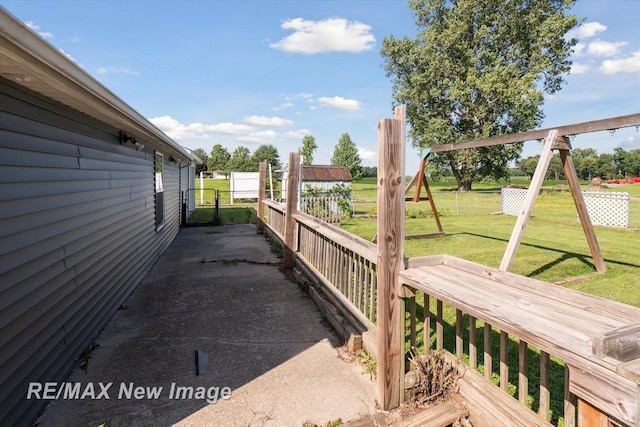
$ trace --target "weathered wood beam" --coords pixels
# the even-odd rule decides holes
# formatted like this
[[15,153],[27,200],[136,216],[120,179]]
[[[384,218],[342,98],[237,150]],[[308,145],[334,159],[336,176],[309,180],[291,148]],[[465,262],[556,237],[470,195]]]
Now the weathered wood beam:
[[402,315],[403,311],[402,300],[399,296],[399,273],[404,261],[404,144],[402,138],[401,120],[393,119],[382,119],[378,125],[378,140],[379,155],[377,204],[378,208],[378,226],[377,231],[378,241],[377,264],[378,286],[377,315],[377,376],[379,397],[383,411],[399,406],[404,387],[401,387],[402,369],[404,362],[404,335]]
[[620,361],[625,362],[640,358],[640,323],[617,328],[598,336],[592,337],[592,344],[593,354],[599,357],[611,357]]
[[291,270],[294,265],[295,250],[294,246],[295,242],[295,229],[296,221],[293,214],[297,212],[299,172],[300,168],[300,152],[292,152],[289,156],[287,189],[286,198],[286,215],[284,235],[283,266],[284,270]]
[[569,150],[560,149],[560,155],[567,178],[585,236],[593,258],[594,264],[598,273],[606,273],[606,267],[601,250],[598,243],[593,225],[590,219],[579,182],[579,179]]
[[257,216],[258,217],[257,224],[257,233],[262,234],[264,230],[264,204],[263,202],[266,189],[265,182],[266,184],[266,161],[262,161],[259,165],[258,201]]
[[508,244],[499,268],[502,271],[509,271],[513,263],[527,225],[550,163],[553,153],[551,146],[554,144],[557,137],[557,130],[551,130],[546,137],[541,156],[531,181],[524,203],[513,230]]
[[430,147],[429,152],[434,153],[452,151],[469,148],[477,148],[512,143],[543,139],[552,130],[557,130],[559,136],[565,136],[631,127],[640,125],[640,113],[580,123],[513,134],[503,135],[482,139],[458,142],[451,144],[446,144]]

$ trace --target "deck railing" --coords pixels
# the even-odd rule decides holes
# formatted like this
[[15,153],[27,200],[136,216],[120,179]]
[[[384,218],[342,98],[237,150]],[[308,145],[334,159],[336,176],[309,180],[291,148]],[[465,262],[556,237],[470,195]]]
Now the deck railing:
[[[630,306],[448,256],[442,255],[407,260],[407,269],[400,273],[408,315],[406,324],[411,346],[426,352],[431,349],[448,351],[470,368],[482,371],[487,380],[495,383],[497,388],[511,395],[524,406],[537,412],[542,419],[557,424],[562,418],[565,426],[576,426],[578,413],[589,419],[635,425],[637,413],[637,384],[620,373],[638,353],[637,331],[640,309]],[[422,335],[416,335],[422,327]]]
[[[296,263],[322,285],[324,294],[354,323],[361,334],[367,351],[375,354],[375,326],[377,310],[377,290],[376,245],[305,213],[297,212],[291,218],[294,222],[295,243]],[[285,233],[286,208],[284,204],[271,201],[263,201],[267,209],[268,223],[264,225],[281,241],[285,241]]]
[[[403,401],[405,361],[409,348],[447,351],[473,371],[481,372],[485,378],[470,374],[472,381],[482,380],[478,390],[494,395],[504,407],[492,409],[492,398],[486,399],[478,412],[489,419],[493,411],[510,411],[501,420],[512,420],[514,425],[536,425],[551,422],[568,426],[640,426],[639,408],[640,360],[640,309],[445,255],[404,260],[404,194],[403,187],[401,121],[386,119],[379,123],[378,240],[377,246],[296,210],[292,199],[285,206],[271,201],[262,202],[268,209],[266,226],[285,244],[285,266],[289,258],[315,276],[326,292],[347,317],[364,325],[375,339],[370,340],[371,351],[377,362],[379,400],[383,409],[391,409]],[[294,170],[299,159],[292,154],[289,164]],[[288,194],[295,194],[296,184],[291,178]]]

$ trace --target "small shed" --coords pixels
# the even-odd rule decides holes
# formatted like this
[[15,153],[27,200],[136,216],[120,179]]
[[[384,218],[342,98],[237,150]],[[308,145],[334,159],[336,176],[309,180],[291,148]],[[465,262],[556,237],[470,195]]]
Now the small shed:
[[[348,168],[344,166],[334,165],[303,165],[301,169],[300,187],[302,192],[308,188],[316,189],[322,192],[327,192],[336,185],[350,185],[353,179]],[[283,175],[282,194],[282,198],[286,198],[287,179],[288,174]]]

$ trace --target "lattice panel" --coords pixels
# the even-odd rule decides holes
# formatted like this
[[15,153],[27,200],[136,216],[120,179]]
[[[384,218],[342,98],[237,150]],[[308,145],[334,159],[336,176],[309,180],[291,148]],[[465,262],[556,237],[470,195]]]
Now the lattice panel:
[[589,216],[593,225],[599,225],[628,228],[630,216],[630,199],[628,193],[616,192],[583,192],[583,195]]
[[502,212],[507,215],[515,216],[519,216],[519,215],[523,208],[526,196],[528,189],[508,188],[501,188],[502,206]]

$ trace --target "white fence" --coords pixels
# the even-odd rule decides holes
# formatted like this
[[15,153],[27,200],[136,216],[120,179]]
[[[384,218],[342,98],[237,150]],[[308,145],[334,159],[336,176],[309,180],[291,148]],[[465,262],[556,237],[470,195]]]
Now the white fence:
[[[628,193],[614,192],[582,192],[591,222],[595,225],[610,226],[626,228],[630,228],[631,201]],[[528,189],[503,188],[501,192],[502,198],[502,212],[507,215],[518,216],[523,208],[524,202]]]
[[630,198],[628,193],[608,192],[583,192],[586,206],[591,222],[595,225],[601,225],[628,228],[630,225]]

